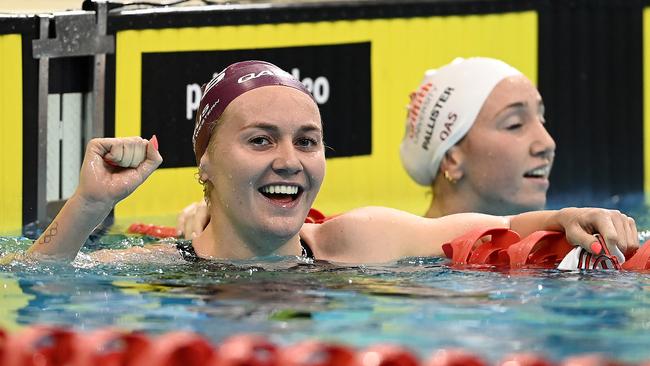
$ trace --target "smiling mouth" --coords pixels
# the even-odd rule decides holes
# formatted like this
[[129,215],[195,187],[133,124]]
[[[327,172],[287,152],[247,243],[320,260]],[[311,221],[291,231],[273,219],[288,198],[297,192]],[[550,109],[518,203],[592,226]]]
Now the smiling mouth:
[[548,178],[548,177],[550,173],[551,166],[547,164],[547,166],[536,168],[525,173],[524,172],[524,177],[527,178]]
[[291,185],[268,185],[260,188],[258,190],[260,193],[270,200],[279,203],[284,204],[292,202],[298,199],[303,190],[299,186]]

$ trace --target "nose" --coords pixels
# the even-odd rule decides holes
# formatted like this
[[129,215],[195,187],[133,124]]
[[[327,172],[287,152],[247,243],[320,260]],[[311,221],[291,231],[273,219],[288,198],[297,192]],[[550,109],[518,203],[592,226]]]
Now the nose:
[[532,144],[530,149],[531,155],[548,159],[552,160],[553,159],[556,146],[554,139],[550,135],[542,123],[536,124],[535,137]]
[[295,146],[290,142],[284,142],[279,144],[276,150],[277,154],[272,163],[272,167],[273,171],[282,176],[294,175],[302,171],[303,167],[296,150]]

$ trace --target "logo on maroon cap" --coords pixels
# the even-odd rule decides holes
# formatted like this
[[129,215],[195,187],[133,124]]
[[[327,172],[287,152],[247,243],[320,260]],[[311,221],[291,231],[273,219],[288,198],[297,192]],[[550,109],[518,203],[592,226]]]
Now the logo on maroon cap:
[[248,91],[264,86],[280,85],[297,89],[308,95],[313,99],[313,97],[303,84],[288,73],[273,64],[262,61],[245,61],[232,64],[217,75],[206,85],[203,92],[192,138],[197,164],[207,147],[214,125],[229,104],[240,95]]
[[223,80],[226,74],[226,70],[224,70],[213,78],[205,87],[205,89],[203,92],[203,94],[205,94],[210,91],[210,89]]

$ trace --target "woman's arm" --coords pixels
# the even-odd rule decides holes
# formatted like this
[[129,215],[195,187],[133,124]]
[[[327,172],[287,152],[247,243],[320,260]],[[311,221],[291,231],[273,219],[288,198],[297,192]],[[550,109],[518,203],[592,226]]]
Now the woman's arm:
[[72,260],[76,257],[77,253],[94,228],[101,223],[113,207],[109,204],[95,203],[89,202],[79,195],[75,193],[67,201],[59,213],[41,235],[27,251],[30,257],[38,259],[65,260]]
[[210,215],[206,200],[200,200],[202,201],[195,202],[185,207],[177,217],[177,223],[176,228],[179,233],[182,233],[185,239],[193,239],[205,229],[210,221]]
[[470,230],[480,227],[509,227],[510,222],[508,218],[472,213],[450,215],[435,219],[425,218],[398,210],[384,207],[365,207],[347,212],[320,224],[305,224],[300,234],[311,246],[316,258],[338,262],[353,263],[378,263],[390,261],[409,256],[443,256],[442,245]]
[[638,247],[638,240],[633,220],[617,211],[591,208],[568,208],[557,211],[538,211],[507,217],[503,217],[471,213],[455,214],[435,219],[424,218],[397,210],[380,207],[366,207],[343,214],[320,225],[305,225],[300,235],[311,244],[316,258],[341,262],[358,263],[386,262],[409,256],[443,256],[442,245],[473,229],[498,227],[509,228],[519,233],[522,237],[539,230],[550,230],[566,232],[567,239],[575,245],[580,245],[591,251],[595,233],[602,234],[609,246],[618,246],[623,253]]
[[163,161],[157,150],[157,143],[155,136],[148,141],[139,137],[121,138],[104,138],[91,140],[87,146],[80,174],[79,184],[74,193],[44,232],[27,251],[29,256],[38,259],[63,260],[72,260],[94,228],[103,221],[115,204],[133,192]]
[[575,245],[580,246],[591,252],[591,244],[598,241],[592,235],[597,233],[601,234],[609,248],[618,247],[622,253],[630,253],[638,249],[639,245],[638,233],[634,219],[616,210],[609,210],[597,208],[566,208],[556,211],[544,211],[528,212],[510,217],[510,228],[524,237],[534,231],[543,230],[548,230],[565,232],[569,242]]

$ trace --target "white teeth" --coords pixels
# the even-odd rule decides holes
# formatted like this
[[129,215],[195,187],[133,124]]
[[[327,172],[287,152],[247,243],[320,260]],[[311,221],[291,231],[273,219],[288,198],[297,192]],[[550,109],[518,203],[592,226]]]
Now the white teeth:
[[280,185],[269,185],[271,186],[266,186],[261,189],[262,193],[275,194],[289,194],[293,195],[298,193],[298,187],[296,186]]
[[532,176],[546,176],[549,174],[550,170],[550,166],[546,166],[546,167],[534,169],[534,170],[528,172],[527,175]]

